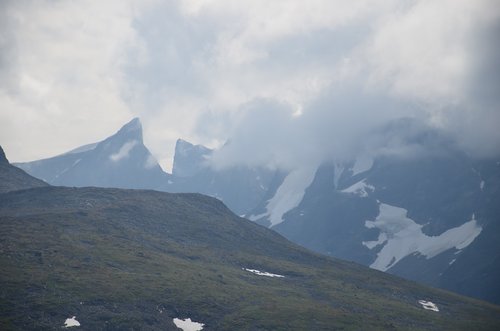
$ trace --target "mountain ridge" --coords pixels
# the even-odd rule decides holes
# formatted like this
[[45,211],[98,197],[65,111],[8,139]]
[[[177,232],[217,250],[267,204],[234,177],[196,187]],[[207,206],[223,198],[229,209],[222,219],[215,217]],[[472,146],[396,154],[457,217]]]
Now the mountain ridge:
[[15,190],[26,189],[34,187],[47,186],[48,184],[43,181],[36,178],[30,175],[24,171],[10,164],[8,160],[2,147],[0,145],[0,193],[3,193]]

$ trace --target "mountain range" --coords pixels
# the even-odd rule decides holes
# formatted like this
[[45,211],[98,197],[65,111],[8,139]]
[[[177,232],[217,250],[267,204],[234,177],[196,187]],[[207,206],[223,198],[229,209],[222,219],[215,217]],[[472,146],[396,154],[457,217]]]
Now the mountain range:
[[441,133],[409,119],[402,119],[379,129],[390,139],[395,137],[409,147],[406,153],[362,154],[348,162],[326,162],[317,167],[308,165],[289,171],[241,166],[218,170],[210,166],[210,156],[215,152],[201,145],[193,145],[183,140],[177,140],[172,174],[163,172],[142,142],[142,133],[139,119],[134,119],[114,135],[98,144],[92,144],[53,158],[15,165],[53,185],[135,188],[147,188],[170,192],[196,192],[216,197],[221,200],[234,212],[260,224],[270,227],[292,241],[317,252],[352,261],[416,281],[500,304],[500,245],[497,239],[500,234],[500,161],[493,159],[475,159],[465,154]]
[[463,153],[441,134],[431,129],[419,127],[417,123],[407,120],[403,120],[383,129],[386,134],[394,134],[408,146],[412,146],[411,153],[400,155],[382,155],[371,159],[365,155],[349,163],[328,163],[318,167],[311,181],[302,183],[302,199],[285,211],[280,211],[278,221],[271,205],[280,191],[254,211],[249,217],[264,224],[271,224],[272,228],[289,239],[318,252],[359,263],[409,279],[500,304],[500,245],[498,241],[500,234],[500,161],[495,159],[474,159]]
[[289,241],[274,231],[235,215],[220,200],[200,194],[172,193],[144,190],[87,187],[81,188],[48,186],[9,164],[4,159],[0,173],[17,171],[17,178],[3,176],[4,186],[12,188],[0,195],[0,329],[5,330],[56,330],[71,325],[83,330],[178,330],[179,321],[200,323],[204,330],[356,330],[365,329],[450,330],[496,330],[500,324],[500,307],[409,281],[353,263],[317,254]]

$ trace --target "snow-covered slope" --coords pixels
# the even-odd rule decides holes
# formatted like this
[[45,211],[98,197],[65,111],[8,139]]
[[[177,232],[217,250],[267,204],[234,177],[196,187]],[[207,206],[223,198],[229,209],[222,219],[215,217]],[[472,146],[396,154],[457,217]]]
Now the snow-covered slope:
[[417,254],[422,255],[429,259],[434,257],[441,253],[451,249],[462,250],[471,244],[481,232],[482,228],[477,222],[473,213],[471,220],[458,227],[452,228],[436,236],[429,236],[422,232],[422,225],[407,217],[407,210],[386,204],[381,203],[379,207],[380,211],[375,221],[366,221],[364,225],[368,228],[375,228],[380,231],[377,240],[364,242],[363,245],[370,249],[380,249],[375,260],[369,267],[383,271],[387,271],[391,266],[396,264],[404,258],[412,254]]
[[305,193],[305,189],[310,185],[314,177],[316,170],[314,167],[305,167],[293,171],[287,174],[283,181],[276,191],[272,198],[266,201],[265,206],[265,212],[256,215],[252,213],[249,217],[249,219],[254,221],[265,220],[269,220],[271,227],[283,222],[283,215],[297,206],[301,201]]

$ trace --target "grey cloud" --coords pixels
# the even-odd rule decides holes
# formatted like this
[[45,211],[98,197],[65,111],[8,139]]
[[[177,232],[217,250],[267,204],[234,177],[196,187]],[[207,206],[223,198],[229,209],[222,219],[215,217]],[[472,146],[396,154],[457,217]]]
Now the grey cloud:
[[[331,82],[303,105],[303,116],[293,119],[293,104],[277,107],[267,102],[251,103],[255,109],[243,111],[254,113],[256,117],[245,115],[245,121],[236,121],[230,135],[231,144],[222,148],[213,159],[215,166],[226,166],[232,163],[251,163],[260,162],[288,168],[300,167],[303,161],[315,163],[327,160],[347,161],[360,153],[369,153],[373,155],[390,154],[410,157],[421,153],[434,152],[444,145],[454,148],[458,146],[471,156],[482,157],[498,156],[500,152],[500,115],[499,46],[494,40],[498,33],[498,15],[488,16],[488,3],[471,4],[466,2],[455,4],[445,2],[437,4],[417,1],[400,8],[393,13],[387,23],[376,25],[370,31],[354,25],[322,35],[314,34],[302,40],[300,35],[279,40],[269,48],[269,57],[262,61],[272,70],[284,72],[295,66],[299,69],[314,63],[327,70],[337,65],[342,55],[351,56],[356,69],[342,80]],[[441,130],[441,135],[432,143],[420,141],[414,137],[424,136],[433,130]],[[307,53],[323,42],[337,46],[318,55],[319,51]],[[383,131],[390,122],[401,125],[401,130]],[[400,121],[407,117],[420,124],[407,127]],[[457,26],[442,26],[444,21]],[[346,42],[335,42],[347,36]],[[436,16],[437,9],[446,11]],[[277,60],[276,68],[272,68],[273,60]],[[418,15],[422,15],[422,21],[417,21]],[[352,31],[362,31],[357,36]]]
[[[316,1],[310,5],[298,0],[284,2],[219,0],[207,2],[191,1],[129,1],[71,2],[4,1],[0,3],[0,104],[0,119],[7,128],[0,131],[0,138],[14,160],[38,153],[58,154],[65,149],[104,137],[132,115],[140,116],[144,124],[146,143],[163,165],[171,159],[177,137],[212,146],[228,139],[232,142],[219,152],[214,160],[217,167],[243,162],[291,168],[305,161],[316,162],[326,159],[347,159],[367,149],[383,152],[401,150],[402,142],[390,141],[384,150],[384,136],[374,132],[387,121],[409,117],[443,130],[467,150],[481,151],[481,156],[499,153],[497,132],[499,83],[498,16],[492,9],[496,3],[488,0],[423,1],[365,0],[352,3],[330,0]],[[25,85],[21,90],[18,77],[23,77]],[[375,141],[377,146],[367,147],[366,141]],[[31,146],[29,151],[21,152],[24,146]],[[57,32],[47,36],[46,30]],[[294,116],[300,109],[303,115]]]
[[[264,165],[290,170],[307,165],[316,165],[325,161],[349,162],[361,154],[380,152],[387,153],[400,153],[403,148],[402,143],[395,143],[393,137],[382,137],[378,131],[384,125],[396,119],[414,116],[414,110],[409,104],[378,95],[363,92],[361,87],[353,85],[351,86],[332,86],[319,97],[305,106],[302,115],[295,116],[293,106],[269,100],[256,100],[244,106],[239,117],[233,120],[232,130],[227,133],[229,143],[221,148],[214,154],[212,162],[215,167],[227,167],[235,164]],[[374,138],[378,139],[376,144]]]

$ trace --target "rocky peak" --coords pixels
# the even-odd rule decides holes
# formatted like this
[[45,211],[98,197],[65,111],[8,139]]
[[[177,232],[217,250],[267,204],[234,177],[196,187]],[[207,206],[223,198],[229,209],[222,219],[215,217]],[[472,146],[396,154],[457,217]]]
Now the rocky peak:
[[3,149],[0,145],[0,164],[9,164],[9,163],[8,159],[7,159]]

